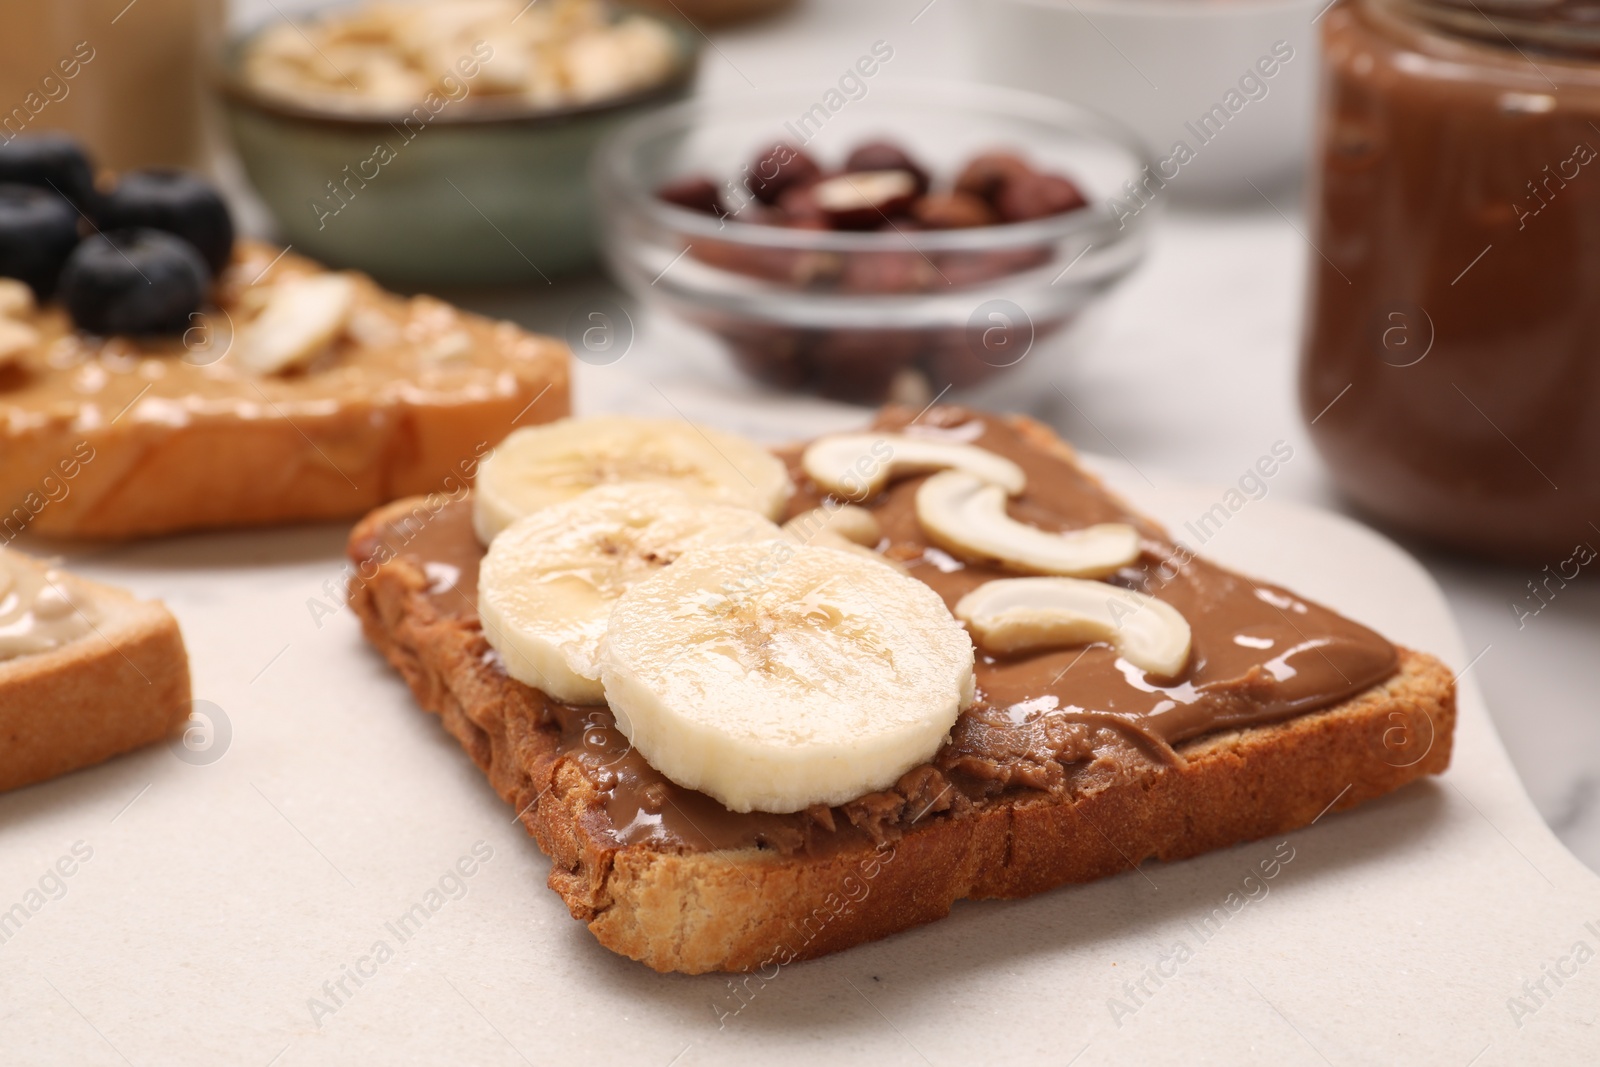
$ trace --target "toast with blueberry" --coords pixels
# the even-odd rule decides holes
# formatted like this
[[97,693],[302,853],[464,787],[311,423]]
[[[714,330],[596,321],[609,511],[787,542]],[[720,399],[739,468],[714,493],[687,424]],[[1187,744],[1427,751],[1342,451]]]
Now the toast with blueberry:
[[330,271],[300,256],[258,242],[236,239],[227,206],[205,180],[182,171],[135,171],[96,184],[83,151],[64,137],[17,138],[0,147],[0,534],[7,542],[26,529],[45,536],[120,539],[186,530],[352,517],[395,497],[456,489],[470,482],[478,460],[511,428],[560,416],[569,408],[567,353],[560,343],[460,311],[439,299],[392,295],[359,273]]

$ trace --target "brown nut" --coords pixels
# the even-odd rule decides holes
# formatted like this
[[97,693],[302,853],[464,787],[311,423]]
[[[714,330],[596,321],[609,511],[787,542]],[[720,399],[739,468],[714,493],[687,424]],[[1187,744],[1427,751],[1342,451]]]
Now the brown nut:
[[807,185],[788,188],[778,199],[777,206],[781,214],[778,224],[793,228],[823,230],[832,229],[829,217],[818,202],[815,193],[817,185]]
[[904,214],[909,208],[916,194],[916,180],[908,170],[886,170],[842,174],[817,183],[808,191],[833,228],[847,230],[867,230],[876,228],[886,220]]
[[1074,183],[1060,175],[1035,173],[1029,175],[1012,177],[1002,183],[994,201],[996,210],[1004,222],[1020,222],[1058,215],[1085,207],[1087,201]]
[[991,152],[977,156],[968,163],[956,180],[955,190],[992,202],[1003,184],[1011,178],[1035,173],[1028,163],[1015,154],[1004,152]]
[[930,184],[928,172],[900,147],[888,141],[878,140],[858,145],[847,157],[844,167],[845,172],[860,172],[894,170],[903,170],[911,173],[916,182],[916,193],[920,196],[928,191]]
[[948,229],[967,228],[991,225],[998,221],[994,212],[984,200],[971,194],[962,192],[929,193],[912,204],[911,215],[921,226],[931,229]]
[[810,184],[821,177],[822,171],[811,158],[798,149],[785,143],[777,143],[761,153],[748,167],[747,187],[753,196],[764,203],[775,204],[784,191],[795,186]]
[[656,194],[659,199],[689,210],[719,216],[728,215],[721,200],[719,187],[713,181],[703,176],[688,176],[665,184],[658,188]]

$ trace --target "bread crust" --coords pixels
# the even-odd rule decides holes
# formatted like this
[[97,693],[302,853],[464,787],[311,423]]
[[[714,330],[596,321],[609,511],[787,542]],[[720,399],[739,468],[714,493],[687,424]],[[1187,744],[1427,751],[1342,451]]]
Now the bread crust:
[[91,590],[95,601],[110,608],[95,632],[54,651],[0,662],[0,791],[24,786],[91,765],[169,737],[190,712],[191,688],[187,654],[176,619],[159,603],[138,601],[125,592],[79,578],[75,582]]
[[[430,579],[403,553],[379,567],[372,578],[351,584],[351,599],[367,636],[401,672],[423,707],[441,717],[552,860],[549,884],[604,946],[664,972],[761,971],[849,947],[944,917],[956,900],[1020,896],[1116,874],[1153,857],[1168,861],[1306,826],[1328,811],[1345,809],[1448,767],[1456,713],[1454,686],[1448,668],[1430,655],[1402,649],[1398,674],[1353,699],[1273,725],[1217,732],[1177,746],[1181,766],[1143,765],[1063,794],[1013,792],[960,813],[941,812],[875,848],[865,844],[813,855],[752,849],[695,852],[616,844],[595,827],[604,817],[605,796],[575,759],[558,751],[560,736],[532,692],[486,663],[487,644],[478,629],[437,611],[426,595]],[[352,534],[353,551],[410,508],[405,501],[369,515]],[[1030,423],[1030,440],[1067,458],[1072,452],[1045,428]]]

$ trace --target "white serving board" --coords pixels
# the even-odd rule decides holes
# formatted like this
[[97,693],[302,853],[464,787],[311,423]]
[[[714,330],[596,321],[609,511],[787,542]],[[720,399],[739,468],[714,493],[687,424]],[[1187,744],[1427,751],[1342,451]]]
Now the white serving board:
[[[0,798],[0,911],[21,902],[62,857],[93,850],[0,948],[0,1063],[105,1064],[533,1063],[970,1065],[976,1063],[1474,1064],[1600,1061],[1600,961],[1563,959],[1579,940],[1600,951],[1600,881],[1565,851],[1537,817],[1496,738],[1470,671],[1463,676],[1456,754],[1450,774],[1290,835],[1018,901],[961,903],[945,921],[751,982],[742,996],[726,976],[662,976],[601,949],[544,884],[549,865],[465,755],[362,639],[353,617],[328,594],[343,582],[343,528],[323,527],[182,538],[67,554],[80,572],[167,600],[181,620],[193,661],[196,697],[222,709],[232,736],[196,765],[161,747]],[[1338,517],[1263,500],[1235,514],[1204,552],[1235,567],[1291,586],[1463,669],[1471,662],[1437,589],[1419,566],[1379,535]],[[1109,469],[1129,497],[1177,529],[1219,500],[1221,492],[1154,486]],[[491,858],[434,900],[426,896],[474,846]],[[1523,988],[1544,966],[1576,971],[1535,1002]],[[403,942],[387,924],[418,903],[439,905]],[[359,964],[370,976],[335,998],[322,988]],[[1292,851],[1293,859],[1262,881],[1259,864]],[[1201,924],[1233,892],[1249,903]],[[393,958],[361,962],[383,940]],[[1514,1018],[1510,997],[1531,1009]]]

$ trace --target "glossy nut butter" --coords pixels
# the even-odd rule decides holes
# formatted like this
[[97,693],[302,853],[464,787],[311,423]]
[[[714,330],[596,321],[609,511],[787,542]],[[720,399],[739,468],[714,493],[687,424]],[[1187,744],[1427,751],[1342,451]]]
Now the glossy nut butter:
[[88,635],[92,631],[95,612],[94,605],[70,576],[0,547],[0,663],[23,656],[52,651]]
[[1302,411],[1341,489],[1365,510],[1400,529],[1460,549],[1503,558],[1561,559],[1596,536],[1600,519],[1600,5],[1591,0],[1533,4],[1432,0],[1353,0],[1329,11],[1322,24],[1326,57],[1315,189],[1311,198],[1312,281],[1301,376]]
[[62,308],[51,304],[33,313],[31,322],[42,338],[34,350],[0,374],[0,428],[16,434],[40,425],[67,423],[82,433],[127,420],[179,425],[214,417],[319,416],[346,405],[359,417],[373,406],[393,399],[421,404],[473,401],[518,394],[520,363],[547,375],[548,347],[509,323],[495,323],[459,312],[444,302],[424,296],[407,300],[385,292],[363,276],[357,276],[357,296],[344,337],[302,372],[262,377],[228,356],[234,330],[262,306],[268,286],[280,278],[321,272],[314,263],[263,244],[242,242],[216,293],[217,306],[195,315],[191,329],[179,337],[150,339],[100,338],[77,333]]
[[[1101,644],[1003,660],[979,653],[976,670],[979,701],[962,716],[932,764],[912,771],[893,789],[835,808],[786,815],[729,813],[712,799],[666,781],[628,748],[605,707],[578,708],[544,702],[540,715],[561,737],[562,752],[581,763],[607,796],[605,811],[593,813],[601,832],[620,843],[651,842],[662,847],[811,849],[882,836],[931,812],[959,809],[1010,790],[1067,790],[1139,767],[1182,760],[1172,746],[1212,731],[1273,722],[1346,699],[1389,677],[1397,668],[1396,650],[1377,634],[1312,603],[1190,557],[1154,525],[1130,512],[1069,463],[1028,443],[1012,427],[955,409],[934,409],[913,429],[987,447],[1020,463],[1028,477],[1027,491],[1012,503],[1013,517],[1054,531],[1109,521],[1132,522],[1144,536],[1144,556],[1110,580],[1166,599],[1183,613],[1193,628],[1193,652],[1185,676],[1159,685]],[[475,596],[481,550],[472,533],[470,500],[461,500],[404,533],[391,526],[383,540],[351,547],[364,577],[375,573],[369,561],[409,557],[428,575],[430,611],[476,629]],[[913,499],[921,478],[907,478],[869,502],[885,533],[882,550],[939,592],[949,605],[983,581],[1010,575],[985,567],[964,565],[927,544],[914,517]],[[788,453],[798,491],[790,506],[792,515],[813,507],[822,499]],[[482,645],[484,670],[501,671],[486,643]],[[890,416],[880,425],[897,430],[906,418]]]

